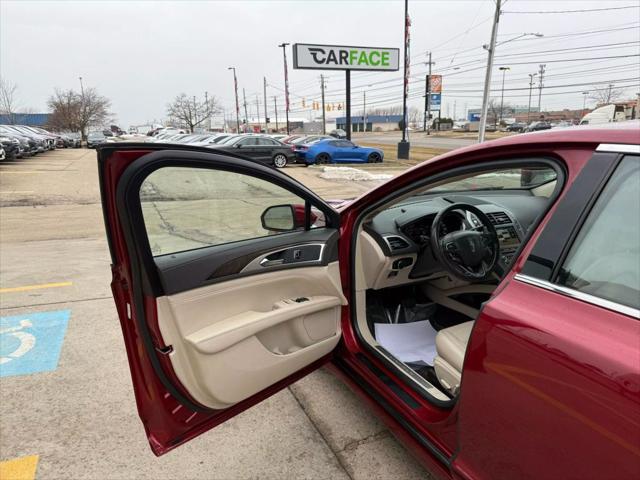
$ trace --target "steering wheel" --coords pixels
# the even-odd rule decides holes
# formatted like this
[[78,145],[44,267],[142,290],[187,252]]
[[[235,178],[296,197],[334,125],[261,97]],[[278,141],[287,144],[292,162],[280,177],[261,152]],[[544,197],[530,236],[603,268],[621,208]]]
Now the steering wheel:
[[[487,280],[498,263],[499,257],[499,242],[495,228],[486,215],[479,209],[473,205],[462,203],[455,203],[439,212],[432,223],[430,241],[433,253],[441,263],[452,275],[466,281],[480,281]],[[451,232],[441,236],[441,226],[446,216],[454,210],[473,213],[482,225],[468,229]]]

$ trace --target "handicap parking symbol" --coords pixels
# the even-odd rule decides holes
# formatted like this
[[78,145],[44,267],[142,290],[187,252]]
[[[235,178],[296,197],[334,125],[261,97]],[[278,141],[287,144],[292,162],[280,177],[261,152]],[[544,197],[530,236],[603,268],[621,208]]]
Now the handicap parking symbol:
[[0,317],[0,377],[23,375],[56,370],[62,345],[71,311],[67,310],[52,311],[13,316]]

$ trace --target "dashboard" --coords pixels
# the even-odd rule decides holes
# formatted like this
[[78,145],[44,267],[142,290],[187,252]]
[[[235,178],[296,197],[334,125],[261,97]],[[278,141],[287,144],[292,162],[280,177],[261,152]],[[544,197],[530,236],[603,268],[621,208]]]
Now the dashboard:
[[[455,203],[464,203],[473,205],[485,213],[495,227],[500,246],[500,258],[503,269],[509,266],[528,231],[545,209],[548,199],[534,196],[528,191],[512,191],[498,192],[494,190],[459,194],[435,194],[415,196],[377,214],[364,224],[364,230],[380,247],[388,259],[389,271],[385,273],[387,279],[405,278],[409,281],[431,277],[442,273],[443,269],[431,251],[430,240],[432,223],[439,211]],[[474,228],[482,224],[471,212],[454,211],[444,217],[440,227],[440,236],[455,231]]]

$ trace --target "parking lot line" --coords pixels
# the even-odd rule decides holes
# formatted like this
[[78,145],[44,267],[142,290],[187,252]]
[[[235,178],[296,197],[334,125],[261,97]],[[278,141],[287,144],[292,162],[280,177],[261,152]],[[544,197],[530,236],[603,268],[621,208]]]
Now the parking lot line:
[[0,293],[7,293],[27,291],[40,289],[53,288],[64,287],[71,286],[74,282],[69,281],[65,282],[59,282],[43,284],[31,285],[16,287],[0,288]]
[[31,194],[35,192],[33,191],[0,191],[0,195],[22,194]]
[[0,175],[10,173],[28,174],[37,173],[46,173],[46,171],[28,171],[30,170],[18,171],[0,170]]
[[0,478],[8,480],[33,480],[35,477],[39,455],[33,455],[1,462],[0,463]]

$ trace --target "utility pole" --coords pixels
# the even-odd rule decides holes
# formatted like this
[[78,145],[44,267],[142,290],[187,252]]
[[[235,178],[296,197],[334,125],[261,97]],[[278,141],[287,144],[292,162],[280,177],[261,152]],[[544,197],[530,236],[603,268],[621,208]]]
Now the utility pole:
[[529,87],[529,98],[528,102],[527,121],[527,126],[530,122],[530,118],[531,104],[532,94],[533,80],[537,73],[532,73],[534,74],[528,74],[529,78],[530,78]]
[[507,67],[502,66],[504,67],[499,67],[499,70],[503,72],[502,79],[501,101],[500,108],[500,119],[499,123],[501,124],[503,119],[503,109],[504,91],[504,87],[505,77],[506,71],[511,69]]
[[538,98],[539,117],[542,113],[541,102],[542,91],[543,85],[543,79],[546,65],[544,64],[540,64],[539,67],[540,67],[539,72],[538,72],[540,76],[539,85],[539,100]]
[[458,101],[454,100],[453,107],[453,119],[455,123],[457,116],[456,112],[457,108],[457,102]]
[[397,152],[397,159],[409,159],[410,143],[406,140],[407,130],[407,101],[409,82],[409,65],[410,61],[409,54],[409,47],[410,43],[409,31],[410,21],[408,11],[408,0],[405,0],[404,5],[405,9],[404,22],[404,69],[403,92],[403,119],[402,140],[398,143]]
[[209,92],[205,91],[205,100],[207,119],[207,123],[206,121],[207,127],[207,131],[208,133],[211,129],[211,109],[210,111],[209,104],[208,93]]
[[583,96],[583,105],[581,114],[581,118],[584,117],[585,113],[586,103],[587,95],[591,92],[587,91],[584,91],[582,92]]
[[236,75],[236,71],[235,67],[228,67],[228,70],[233,70],[234,80],[234,91],[235,95],[236,111],[236,133],[240,133],[239,111],[240,111],[239,105],[238,90],[238,84]]
[[243,87],[243,102],[245,115],[244,132],[245,133],[247,132],[247,128],[249,125],[249,118],[247,112],[247,104],[246,99],[245,90]]
[[290,106],[289,98],[288,79],[288,74],[286,54],[286,47],[290,43],[284,43],[277,45],[283,49],[284,71],[285,87],[285,102],[286,124],[286,128],[287,134],[290,134],[289,114]]
[[322,74],[320,76],[321,84],[321,88],[322,110],[322,130],[323,134],[326,134],[326,124],[325,103],[325,84],[324,75]]
[[279,130],[278,122],[277,103],[277,96],[273,96],[274,104],[275,116],[276,132],[280,131]]
[[[262,131],[262,125],[260,117],[259,119],[260,114],[259,103],[258,94],[256,94],[256,109],[258,124],[260,132]],[[266,130],[265,128],[265,132],[266,134]]]
[[263,77],[263,84],[264,102],[264,106],[265,126],[265,133],[269,133],[267,106],[267,97],[266,90],[267,84],[266,77]]
[[427,135],[430,135],[430,125],[431,93],[431,69],[435,62],[432,62],[432,54],[430,51],[428,54],[428,74],[425,85],[425,109],[423,125],[423,131],[427,131]]
[[479,143],[483,142],[485,137],[485,132],[487,120],[488,105],[489,99],[491,79],[496,42],[497,35],[501,10],[501,0],[495,0],[496,4],[490,43],[488,47],[488,53],[487,66],[485,76],[485,80],[483,92],[483,99],[478,138]]

